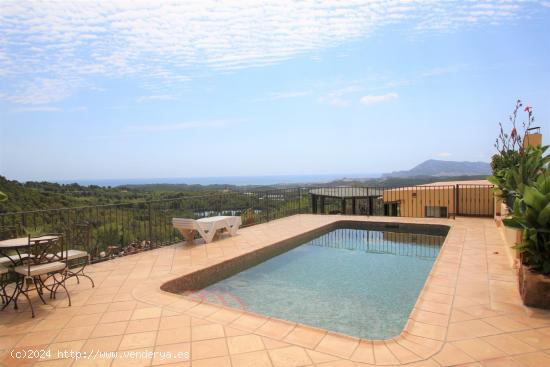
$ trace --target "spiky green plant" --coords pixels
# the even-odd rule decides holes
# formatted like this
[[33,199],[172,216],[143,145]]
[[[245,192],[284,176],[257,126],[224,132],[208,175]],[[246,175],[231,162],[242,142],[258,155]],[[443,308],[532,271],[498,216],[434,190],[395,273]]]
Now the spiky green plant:
[[550,174],[546,168],[538,175],[537,180],[531,185],[524,186],[519,189],[521,196],[515,199],[513,212],[511,219],[505,219],[504,223],[508,226],[523,230],[522,242],[516,247],[522,255],[522,263],[534,270],[543,274],[550,275]]
[[501,156],[508,166],[504,165],[504,168],[497,169],[493,176],[488,177],[488,180],[496,186],[495,191],[500,197],[505,198],[511,196],[514,198],[520,198],[523,194],[525,187],[533,184],[543,169],[550,161],[550,155],[544,156],[548,146],[540,147],[529,146],[518,154],[516,158],[512,153],[510,156]]

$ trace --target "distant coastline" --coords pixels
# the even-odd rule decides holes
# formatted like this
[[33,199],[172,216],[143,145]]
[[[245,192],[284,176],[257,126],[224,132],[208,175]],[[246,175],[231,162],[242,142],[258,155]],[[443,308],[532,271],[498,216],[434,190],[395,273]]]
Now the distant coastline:
[[283,175],[261,176],[231,176],[209,177],[192,177],[170,178],[138,178],[116,179],[87,179],[65,180],[56,180],[52,181],[61,184],[67,184],[76,183],[85,186],[94,185],[106,187],[111,186],[155,184],[177,184],[200,185],[233,185],[237,186],[258,185],[293,184],[306,183],[325,183],[352,177],[357,178],[375,178],[381,176],[377,174],[351,174],[347,175],[343,174],[327,174],[325,175]]

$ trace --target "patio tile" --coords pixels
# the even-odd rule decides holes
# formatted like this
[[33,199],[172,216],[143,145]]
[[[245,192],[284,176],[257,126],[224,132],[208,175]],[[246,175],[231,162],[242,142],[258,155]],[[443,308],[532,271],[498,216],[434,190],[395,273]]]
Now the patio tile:
[[45,319],[41,321],[33,328],[32,329],[33,332],[45,331],[50,330],[58,330],[64,327],[69,321],[69,319],[65,317],[66,318]]
[[100,324],[102,323],[96,325],[91,334],[90,337],[94,338],[108,336],[120,335],[124,334],[127,327],[128,323],[127,321],[119,321],[121,322],[106,323]]
[[443,326],[447,326],[449,319],[448,315],[441,314],[433,312],[416,309],[413,314],[413,319],[420,322],[433,325]]
[[530,330],[528,331],[519,332],[510,334],[515,338],[532,346],[536,348],[545,349],[550,348],[550,336],[544,334],[535,330]]
[[192,353],[191,357],[193,360],[197,359],[201,359],[215,357],[224,356],[229,354],[225,338],[219,338],[217,339],[212,339],[192,342],[191,347]]
[[113,311],[104,313],[99,322],[102,323],[108,323],[124,321],[128,321],[132,315],[133,310],[124,310],[120,311]]
[[525,367],[525,365],[523,365],[516,361],[511,357],[504,357],[502,358],[498,358],[489,360],[481,361],[482,366],[485,367]]
[[417,355],[423,358],[427,358],[432,356],[438,349],[436,346],[431,346],[423,344],[416,343],[407,338],[397,338],[396,340],[398,344],[402,346]]
[[502,334],[500,335],[489,336],[482,338],[482,339],[492,345],[509,355],[520,354],[532,352],[536,351],[536,349],[528,344],[525,343],[509,334]]
[[158,307],[148,307],[146,308],[136,309],[134,310],[132,315],[131,316],[131,320],[138,320],[152,318],[157,318],[161,317],[162,309]]
[[262,336],[261,338],[264,345],[266,349],[274,349],[289,346],[290,344],[288,343]]
[[509,318],[508,316],[497,316],[499,317],[484,318],[483,321],[493,326],[502,331],[507,332],[525,330],[530,329],[529,325],[524,324]]
[[441,366],[452,366],[464,364],[474,362],[474,359],[456,347],[451,344],[445,344],[441,351],[433,357]]
[[232,328],[234,327],[225,326],[224,328],[225,336],[228,337],[233,336],[246,335],[250,333],[250,331],[240,329]]
[[275,367],[287,367],[302,366],[307,365],[312,363],[309,357],[303,348],[294,346],[270,350],[268,352],[271,359]]
[[407,324],[406,330],[411,334],[422,337],[437,340],[444,340],[445,336],[446,328],[436,325],[429,324],[417,321],[412,321]]
[[159,330],[157,336],[156,345],[162,345],[178,343],[185,342],[191,342],[191,328],[187,327],[182,327],[184,328],[173,329]]
[[222,325],[216,324],[207,325],[195,326],[192,327],[192,341],[199,340],[212,339],[224,337],[224,330]]
[[313,350],[305,349],[306,352],[314,364],[326,363],[327,362],[341,360],[340,357],[315,351]]
[[480,320],[470,320],[450,324],[448,330],[447,339],[452,341],[453,340],[468,339],[476,337],[480,337],[498,334],[502,331]]
[[250,335],[246,335],[231,337],[227,338],[227,342],[230,354],[237,354],[242,353],[251,352],[264,349],[264,345],[262,341],[261,337],[253,334],[248,334]]
[[421,360],[420,357],[401,345],[394,341],[385,341],[386,346],[390,351],[397,359],[401,363],[406,364]]
[[[155,347],[155,354],[153,358],[152,365],[164,365],[183,362],[188,362],[190,359],[191,348],[190,343],[177,343],[173,344],[158,346]],[[170,358],[166,357],[169,356]]]
[[138,348],[134,349],[121,351],[113,361],[110,367],[139,367],[150,366],[152,359],[151,348]]
[[270,319],[255,331],[257,333],[269,337],[276,339],[283,339],[295,326],[295,324],[287,322],[282,322],[284,321]]
[[154,346],[157,334],[157,331],[151,331],[147,332],[138,333],[130,334],[126,334],[124,335],[118,348],[120,350],[129,350],[141,348]]
[[359,340],[355,338],[350,337],[346,337],[334,334],[330,334],[325,335],[321,341],[315,349],[320,352],[337,355],[346,358],[350,357],[359,344]]
[[374,364],[375,362],[373,347],[372,342],[361,341],[351,356],[350,359],[354,361],[363,363]]
[[108,305],[107,311],[116,311],[131,310],[135,308],[136,304],[136,302],[132,300],[132,301],[113,302]]
[[163,330],[166,329],[185,327],[190,327],[190,322],[191,318],[187,315],[181,315],[177,316],[163,317],[160,318],[160,322],[159,329]]
[[284,338],[284,341],[302,346],[308,348],[315,348],[327,333],[319,329],[315,329],[298,325]]
[[433,359],[427,359],[418,362],[414,362],[406,365],[408,366],[406,367],[440,367],[440,364],[438,363]]
[[72,317],[72,318],[66,326],[67,328],[76,327],[95,325],[98,323],[102,316],[101,314],[92,314],[90,315],[77,315]]
[[231,362],[233,367],[272,367],[273,365],[269,356],[266,351],[259,351],[255,352],[231,355]]
[[9,349],[10,348],[14,346],[20,339],[24,337],[24,334],[15,334],[17,335],[12,335],[0,336],[0,351]]
[[464,340],[450,343],[472,357],[476,360],[482,360],[493,359],[506,356],[506,353],[487,342],[479,338],[474,339]]
[[122,334],[117,336],[112,336],[97,338],[88,339],[82,348],[82,351],[89,352],[94,351],[107,352],[112,351],[116,351],[122,339]]
[[250,314],[244,314],[229,325],[232,327],[251,331],[255,330],[264,324],[268,319],[264,317],[257,316]]
[[91,335],[93,330],[94,330],[94,326],[83,326],[81,327],[71,328],[67,328],[60,331],[55,340],[57,342],[61,342],[77,340],[86,339]]
[[186,311],[187,313],[196,317],[207,317],[213,314],[218,311],[219,311],[219,307],[207,304],[200,304],[194,307],[193,307]]
[[53,343],[48,346],[48,349],[51,355],[51,359],[69,359],[70,353],[76,351],[80,351],[86,340],[77,340],[75,341],[69,341],[63,342]]
[[50,330],[46,331],[42,331],[34,333],[27,334],[16,343],[16,346],[32,346],[37,345],[48,344],[53,341],[59,332],[58,330]]
[[[91,289],[88,284],[69,286],[74,305],[67,308],[65,299],[56,300],[43,307],[37,304],[37,319],[31,319],[22,304],[22,313],[0,312],[0,351],[24,341],[39,347],[83,344],[81,349],[92,347],[101,350],[131,348],[135,351],[150,349],[192,353],[193,366],[272,366],[271,352],[279,356],[278,363],[326,366],[334,367],[406,364],[410,367],[433,367],[454,364],[473,367],[487,366],[531,367],[546,363],[550,350],[550,312],[523,307],[517,294],[515,275],[500,249],[502,244],[499,234],[491,220],[463,218],[429,221],[453,225],[444,247],[411,317],[405,332],[393,341],[371,343],[348,338],[353,343],[334,343],[330,338],[342,336],[321,330],[279,321],[253,314],[198,302],[158,290],[164,281],[280,240],[348,216],[314,216],[302,215],[241,230],[238,237],[228,237],[211,245],[182,246],[176,245],[88,266],[96,281],[96,288]],[[190,367],[190,359],[157,359],[150,363]],[[136,367],[143,362],[114,361],[113,366],[131,364]],[[403,221],[426,223],[425,219],[399,218]],[[43,365],[54,365],[66,360],[41,361]],[[77,367],[91,365],[82,360],[72,364]],[[112,362],[108,359],[96,362],[107,366]],[[131,334],[144,334],[150,337],[138,338]],[[375,218],[387,222],[393,218]],[[149,347],[136,347],[145,343]],[[362,217],[348,217],[355,220]]]
[[160,318],[150,318],[148,319],[132,320],[127,323],[126,333],[136,333],[141,332],[159,330]]
[[[321,367],[358,367],[358,364],[352,362],[348,360],[336,360],[338,361],[334,361],[317,364],[316,366]],[[367,365],[362,365],[365,366]]]
[[69,359],[55,359],[57,360],[52,360],[42,361],[35,363],[34,366],[39,367],[61,367],[70,366],[73,362],[73,360]]
[[374,341],[372,344],[375,362],[379,365],[395,365],[400,364],[398,360],[393,354],[383,341]]
[[193,367],[231,367],[231,361],[229,357],[217,357],[213,358],[210,358],[198,360],[193,361]]
[[550,366],[550,355],[542,352],[536,352],[514,356],[514,360],[520,363],[524,366],[529,367],[535,367]]
[[228,324],[235,320],[242,315],[242,312],[238,311],[231,310],[225,309],[220,309],[219,311],[212,313],[214,314],[209,315],[207,319],[214,322],[218,322],[224,324]]

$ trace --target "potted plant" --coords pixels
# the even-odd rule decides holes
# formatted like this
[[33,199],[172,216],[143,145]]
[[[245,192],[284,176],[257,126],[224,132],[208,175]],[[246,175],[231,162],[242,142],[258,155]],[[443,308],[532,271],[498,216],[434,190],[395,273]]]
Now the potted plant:
[[519,270],[519,288],[524,304],[528,306],[550,309],[550,175],[546,167],[541,170],[536,181],[531,185],[524,186],[521,192],[522,196],[515,199],[512,217],[504,220],[506,225],[516,228],[521,229],[523,233],[521,243],[516,247],[520,252],[521,266]]
[[[492,157],[491,166],[494,174],[486,179],[495,185],[494,189],[496,201],[501,203],[500,211],[498,209],[494,212],[500,212],[501,218],[506,218],[510,216],[515,198],[520,197],[522,187],[532,182],[543,165],[541,158],[544,152],[543,148],[524,146],[524,140],[531,125],[535,121],[531,107],[525,107],[524,110],[527,114],[527,121],[522,124],[523,129],[523,133],[518,132],[517,121],[518,113],[523,106],[521,100],[518,100],[514,109],[509,118],[511,125],[510,133],[508,134],[500,122],[500,133],[496,141],[495,146],[499,152]],[[518,244],[521,240],[522,232],[518,229],[510,227],[503,221],[504,225],[504,234],[507,242],[512,247]],[[516,257],[520,254],[516,252]]]

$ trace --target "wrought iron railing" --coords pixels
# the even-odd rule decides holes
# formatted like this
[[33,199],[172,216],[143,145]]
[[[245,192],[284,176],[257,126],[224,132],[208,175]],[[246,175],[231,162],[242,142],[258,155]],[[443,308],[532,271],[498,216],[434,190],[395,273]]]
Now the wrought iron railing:
[[176,217],[198,218],[219,215],[237,215],[242,217],[243,226],[249,226],[297,214],[311,213],[320,214],[347,214],[381,216],[422,217],[442,217],[453,218],[458,215],[492,216],[494,207],[491,185],[441,185],[439,186],[383,187],[301,187],[271,190],[229,191],[206,195],[187,196],[179,198],[127,203],[6,213],[0,213],[0,239],[28,233],[32,235],[47,232],[61,232],[70,233],[75,226],[85,224],[90,226],[91,237],[90,252],[94,258],[107,257],[131,244],[131,249],[152,248],[181,241],[180,235],[172,229],[171,218]]

